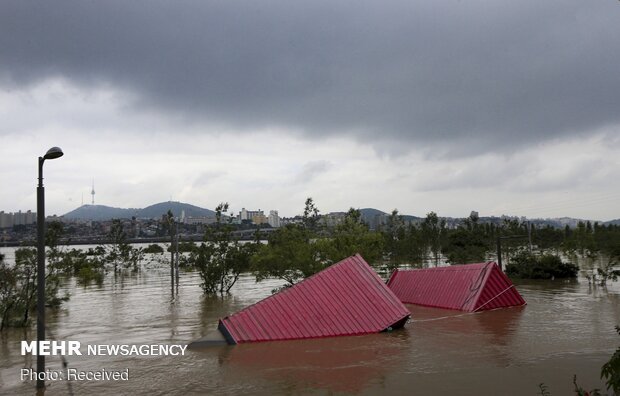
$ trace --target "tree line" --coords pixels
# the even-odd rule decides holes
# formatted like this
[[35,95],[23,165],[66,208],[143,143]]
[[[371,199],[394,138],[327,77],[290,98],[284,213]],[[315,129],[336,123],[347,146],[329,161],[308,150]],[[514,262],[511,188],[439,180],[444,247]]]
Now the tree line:
[[351,208],[337,225],[329,227],[312,198],[308,198],[300,221],[280,228],[271,233],[266,244],[260,243],[258,232],[254,242],[242,244],[232,238],[233,225],[221,215],[229,208],[225,202],[216,208],[217,220],[205,236],[205,241],[190,252],[183,264],[199,269],[205,294],[228,293],[242,272],[253,272],[257,282],[271,277],[284,280],[284,287],[288,287],[333,264],[356,253],[360,253],[368,263],[380,270],[388,272],[403,265],[420,268],[430,266],[464,264],[495,259],[498,240],[502,243],[502,254],[509,274],[516,277],[546,279],[576,276],[579,268],[575,263],[565,262],[560,256],[576,260],[582,258],[596,259],[605,258],[606,264],[598,268],[600,280],[617,279],[620,271],[613,269],[620,258],[620,226],[580,223],[576,228],[530,227],[529,223],[507,218],[501,224],[481,223],[477,215],[473,214],[456,227],[451,229],[436,213],[430,211],[420,223],[408,222],[394,209],[381,229],[373,232],[363,220],[359,210]]
[[[363,220],[359,210],[351,208],[338,224],[329,227],[312,198],[307,198],[300,221],[277,229],[264,244],[258,229],[253,242],[241,242],[234,237],[232,218],[227,216],[228,204],[223,202],[216,209],[216,222],[206,230],[202,244],[181,243],[181,265],[196,270],[200,276],[204,294],[224,294],[230,292],[242,273],[253,273],[257,282],[270,278],[282,279],[284,287],[288,287],[353,254],[360,253],[368,263],[384,273],[404,265],[416,267],[463,264],[496,259],[497,241],[501,240],[503,257],[508,275],[526,278],[576,277],[578,266],[565,262],[560,256],[575,261],[580,259],[604,261],[602,266],[588,275],[602,283],[617,279],[620,273],[615,267],[620,259],[620,226],[581,222],[576,228],[530,227],[529,223],[505,218],[501,224],[482,223],[474,213],[452,229],[433,211],[419,222],[406,222],[396,209],[392,212],[380,230],[371,230]],[[48,305],[59,306],[69,295],[59,296],[59,285],[63,278],[74,275],[79,283],[101,282],[108,272],[137,271],[146,253],[164,253],[160,246],[152,245],[145,249],[133,247],[129,242],[121,220],[114,220],[108,234],[111,243],[84,250],[59,248],[59,241],[64,232],[62,222],[49,223],[46,234],[47,255],[46,292]],[[28,325],[30,313],[36,305],[36,249],[21,248],[16,251],[14,264],[10,265],[0,258],[0,328],[13,325]],[[169,234],[173,234],[173,215],[169,212],[163,225]]]

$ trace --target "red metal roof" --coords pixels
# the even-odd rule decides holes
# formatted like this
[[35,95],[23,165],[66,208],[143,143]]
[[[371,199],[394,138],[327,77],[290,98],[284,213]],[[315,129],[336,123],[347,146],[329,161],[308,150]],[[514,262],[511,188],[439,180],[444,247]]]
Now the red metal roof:
[[408,310],[360,255],[355,255],[341,261],[289,288],[284,290],[221,320],[218,327],[229,343],[300,339],[364,334],[380,332],[389,328],[403,326],[410,314]]
[[460,310],[470,312],[493,309],[503,307],[524,305],[525,302],[514,286],[510,279],[500,270],[495,262],[461,265],[413,270],[397,270],[393,272],[388,282],[388,287],[405,303]]

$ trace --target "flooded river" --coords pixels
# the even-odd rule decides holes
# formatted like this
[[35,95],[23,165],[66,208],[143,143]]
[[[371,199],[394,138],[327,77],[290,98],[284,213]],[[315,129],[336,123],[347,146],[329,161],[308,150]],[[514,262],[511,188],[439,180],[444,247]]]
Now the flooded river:
[[[620,324],[620,283],[612,283],[606,288],[591,288],[583,278],[578,281],[518,282],[516,286],[527,302],[528,306],[469,314],[446,310],[409,306],[413,319],[403,330],[366,336],[211,347],[186,351],[184,356],[66,356],[68,367],[83,370],[128,370],[128,381],[48,381],[45,395],[137,394],[160,395],[297,395],[365,394],[370,395],[537,395],[539,383],[545,383],[552,395],[572,395],[574,373],[584,388],[604,388],[599,371],[620,342],[613,326]],[[103,285],[79,286],[72,279],[65,287],[72,297],[59,311],[48,311],[48,339],[77,340],[83,344],[186,344],[214,330],[218,319],[268,296],[279,281],[256,283],[251,275],[242,276],[228,298],[206,298],[202,296],[198,273],[182,273],[178,295],[172,299],[168,267],[155,265],[136,274],[121,277],[107,276]],[[20,340],[37,338],[33,329],[11,329],[0,338],[0,395],[35,395],[35,381],[20,381],[20,369],[36,366],[36,361],[20,353]],[[46,358],[48,370],[62,370],[62,362],[57,355]]]

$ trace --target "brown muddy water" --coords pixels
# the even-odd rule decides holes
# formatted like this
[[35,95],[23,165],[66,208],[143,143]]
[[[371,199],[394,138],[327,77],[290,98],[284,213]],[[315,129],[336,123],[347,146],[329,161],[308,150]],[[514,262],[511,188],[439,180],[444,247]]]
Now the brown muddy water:
[[[393,395],[537,395],[539,383],[545,383],[552,395],[572,395],[574,373],[584,388],[605,388],[599,370],[620,343],[614,328],[620,321],[620,283],[612,283],[606,288],[591,288],[584,278],[577,281],[518,282],[517,286],[528,306],[470,314],[438,309],[409,306],[413,320],[400,331],[365,336],[210,347],[197,350],[187,350],[184,356],[66,356],[68,367],[83,371],[128,370],[128,381],[48,381],[45,395],[137,394],[154,395],[330,395],[334,394]],[[179,294],[172,299],[168,267],[152,265],[139,273],[116,278],[108,276],[102,286],[79,286],[72,280],[65,287],[72,297],[59,311],[48,311],[49,339],[81,341],[83,347],[90,344],[187,344],[214,330],[219,318],[264,298],[282,282],[268,281],[257,284],[249,273],[241,278],[227,298],[203,298],[198,273],[181,273]],[[2,335],[0,341],[0,395],[35,395],[35,381],[20,381],[20,369],[36,366],[36,359],[21,355],[20,340],[37,338],[34,328],[11,330]],[[49,370],[63,370],[59,356],[48,356],[46,362]]]

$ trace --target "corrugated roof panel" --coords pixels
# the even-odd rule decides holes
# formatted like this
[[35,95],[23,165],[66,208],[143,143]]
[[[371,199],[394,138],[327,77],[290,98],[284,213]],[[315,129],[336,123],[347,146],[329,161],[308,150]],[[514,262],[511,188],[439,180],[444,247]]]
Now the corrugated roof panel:
[[387,286],[400,298],[401,302],[435,307],[460,310],[471,312],[526,304],[510,280],[499,268],[495,262],[482,263],[413,270],[396,270],[391,276]]
[[486,310],[510,306],[517,306],[527,304],[518,292],[509,278],[494,264],[494,269],[489,272],[485,287],[481,292],[477,302],[475,310]]
[[345,335],[355,335],[379,332],[404,322],[410,315],[409,311],[367,263],[358,254],[341,261],[289,288],[284,290],[221,320],[218,327],[229,343],[235,343],[327,337]]

